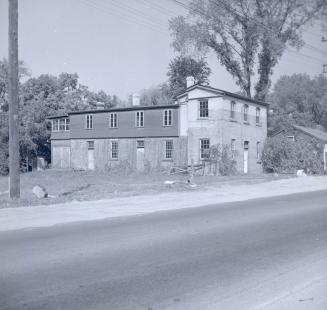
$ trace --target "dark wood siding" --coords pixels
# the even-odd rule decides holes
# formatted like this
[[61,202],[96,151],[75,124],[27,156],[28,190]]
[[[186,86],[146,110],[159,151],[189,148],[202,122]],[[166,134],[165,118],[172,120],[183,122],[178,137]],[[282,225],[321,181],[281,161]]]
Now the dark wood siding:
[[[93,114],[93,129],[86,129],[85,122],[86,114],[70,114],[70,139],[77,139],[116,138],[151,137],[177,137],[179,134],[178,122],[179,123],[179,108],[173,108],[173,125],[168,127],[163,126],[163,113],[164,109],[142,110],[143,109],[132,111],[129,110],[125,111],[117,111],[118,121],[118,128],[109,128],[109,116],[110,112],[96,113]],[[144,111],[144,127],[139,128],[135,126],[135,115],[136,111]]]
[[53,131],[55,132],[51,132],[51,140],[65,140],[70,139],[70,131]]

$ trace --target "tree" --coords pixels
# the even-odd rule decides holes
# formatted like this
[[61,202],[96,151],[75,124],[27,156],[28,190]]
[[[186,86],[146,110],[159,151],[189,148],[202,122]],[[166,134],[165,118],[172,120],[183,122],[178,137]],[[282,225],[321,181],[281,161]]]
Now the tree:
[[271,94],[269,94],[268,99],[270,106],[274,112],[269,118],[269,122],[268,124],[270,132],[277,131],[289,126],[289,124],[295,124],[312,127],[323,126],[327,131],[327,77],[320,75],[312,79],[307,74],[294,74],[291,76],[283,76],[277,81]]
[[[303,45],[301,31],[305,25],[316,20],[326,10],[327,4],[326,0],[240,0],[192,0],[189,6],[189,14],[186,18],[180,16],[170,20],[170,27],[172,32],[174,49],[183,55],[205,53],[213,51],[220,62],[233,77],[241,89],[248,97],[252,97],[253,87],[255,91],[254,99],[265,100],[271,83],[270,79],[274,68],[288,46],[299,48]],[[257,72],[257,81],[253,81]]]
[[143,105],[147,106],[156,105],[165,105],[172,104],[173,102],[173,97],[170,91],[169,87],[167,83],[161,83],[163,84],[156,85],[151,87],[147,89],[143,89],[140,93],[140,104]]
[[200,84],[204,83],[208,83],[208,78],[212,70],[208,66],[206,60],[203,58],[196,60],[190,57],[178,56],[170,62],[169,67],[168,74],[167,72],[168,77],[168,81],[169,87],[172,97],[174,97],[182,93],[186,88],[186,77],[190,76],[194,77],[195,81]]

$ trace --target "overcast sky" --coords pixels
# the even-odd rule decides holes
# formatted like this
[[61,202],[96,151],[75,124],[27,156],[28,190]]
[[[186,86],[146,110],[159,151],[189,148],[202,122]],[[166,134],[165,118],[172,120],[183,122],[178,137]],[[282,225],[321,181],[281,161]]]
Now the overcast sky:
[[[125,100],[128,94],[165,81],[168,64],[174,56],[168,25],[169,18],[186,13],[184,9],[172,0],[19,0],[19,58],[27,64],[33,76],[37,76],[43,73],[48,73],[56,75],[62,72],[77,72],[81,82],[93,90],[103,89],[110,94],[116,94]],[[282,74],[302,73],[306,72],[312,76],[322,73],[322,64],[327,62],[327,43],[321,43],[322,33],[319,26],[307,29],[304,38],[310,46],[302,48],[300,52],[287,52],[278,66],[274,70],[273,82]],[[209,64],[213,71],[211,78],[211,86],[233,91],[239,90],[225,69],[219,65],[214,55],[209,55]],[[8,9],[7,4],[8,0],[0,0],[0,58],[7,57]]]

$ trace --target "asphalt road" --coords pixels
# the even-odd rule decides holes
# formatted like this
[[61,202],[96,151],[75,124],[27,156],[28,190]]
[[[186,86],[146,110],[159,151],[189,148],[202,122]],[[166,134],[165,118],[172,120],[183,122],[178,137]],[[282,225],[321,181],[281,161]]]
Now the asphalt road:
[[0,309],[64,309],[95,309],[116,310],[199,309],[233,309],[327,309],[327,191],[316,192],[233,203],[106,220],[60,225],[47,228],[38,228],[4,232],[0,232]]

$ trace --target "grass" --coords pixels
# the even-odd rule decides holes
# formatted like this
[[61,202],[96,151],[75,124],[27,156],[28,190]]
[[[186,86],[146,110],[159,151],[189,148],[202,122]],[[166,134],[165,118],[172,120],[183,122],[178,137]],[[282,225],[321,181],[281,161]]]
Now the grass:
[[[227,177],[217,176],[196,176],[194,181],[197,185],[196,189],[191,187],[187,184],[188,175],[169,175],[160,173],[138,174],[121,174],[97,171],[87,171],[57,170],[53,169],[51,170],[39,171],[21,174],[21,198],[15,201],[8,199],[8,177],[0,176],[0,208],[41,205],[61,203],[72,201],[79,201],[103,199],[107,198],[161,193],[171,191],[182,191],[203,189],[224,184],[241,184],[258,183],[271,180],[277,178],[272,175],[259,175],[231,176]],[[38,199],[32,191],[34,185],[41,185],[46,188],[51,198]],[[163,184],[167,180],[171,180],[177,183],[170,185]]]

